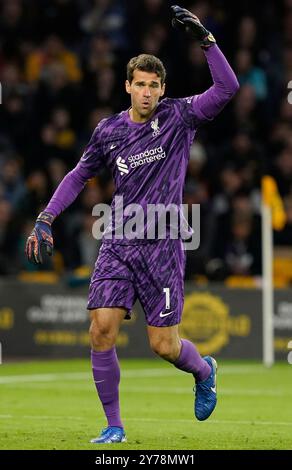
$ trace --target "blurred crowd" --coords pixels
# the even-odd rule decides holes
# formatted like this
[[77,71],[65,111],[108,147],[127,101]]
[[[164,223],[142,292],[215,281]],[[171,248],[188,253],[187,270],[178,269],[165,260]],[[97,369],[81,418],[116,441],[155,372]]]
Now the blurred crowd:
[[[25,240],[33,227],[36,216],[45,207],[53,192],[67,172],[74,167],[99,120],[129,107],[129,98],[124,89],[126,65],[131,57],[143,52],[157,55],[167,68],[167,97],[181,97],[197,94],[206,90],[212,82],[204,54],[197,44],[171,29],[169,0],[1,0],[0,5],[0,74],[2,101],[0,108],[0,275],[14,275],[26,270],[56,270],[60,275],[72,272],[81,266],[93,266],[99,246],[91,234],[93,221],[92,208],[98,202],[110,203],[114,188],[111,176],[105,171],[89,183],[76,201],[54,224],[56,255],[41,267],[29,266],[24,255]],[[209,279],[222,280],[231,275],[257,275],[261,273],[260,187],[261,174],[267,172],[275,177],[285,204],[287,222],[283,231],[275,234],[275,242],[280,245],[291,245],[292,225],[292,103],[288,101],[289,83],[292,79],[292,0],[243,1],[239,3],[230,0],[190,1],[178,2],[194,12],[212,33],[234,69],[241,85],[236,97],[214,121],[200,129],[191,150],[184,195],[185,204],[201,204],[201,245],[195,252],[188,251],[186,278],[201,274]]]

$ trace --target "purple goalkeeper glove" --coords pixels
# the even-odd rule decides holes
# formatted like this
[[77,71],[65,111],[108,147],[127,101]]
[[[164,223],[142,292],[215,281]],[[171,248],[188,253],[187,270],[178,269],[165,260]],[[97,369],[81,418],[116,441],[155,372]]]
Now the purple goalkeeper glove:
[[215,44],[216,41],[212,34],[203,26],[197,16],[196,16],[185,8],[182,8],[176,5],[171,6],[173,15],[172,24],[176,28],[188,33],[192,37],[200,42],[201,47],[205,49]]
[[31,263],[38,264],[43,263],[42,252],[42,248],[46,246],[46,252],[51,256],[53,252],[53,238],[52,234],[51,225],[54,219],[53,215],[47,212],[41,212],[38,217],[34,228],[32,232],[28,238],[26,244],[25,252],[28,259]]

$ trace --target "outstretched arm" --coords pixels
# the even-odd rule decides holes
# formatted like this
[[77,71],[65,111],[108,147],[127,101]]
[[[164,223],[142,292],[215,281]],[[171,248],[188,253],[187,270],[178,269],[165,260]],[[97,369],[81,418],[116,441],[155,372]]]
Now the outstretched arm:
[[102,147],[100,136],[100,122],[86,147],[82,156],[76,167],[66,175],[56,190],[44,212],[52,214],[53,218],[54,219],[69,206],[70,206],[84,187],[88,180],[96,175],[104,164],[103,160]]
[[66,175],[57,188],[47,206],[44,211],[45,212],[50,214],[53,216],[53,220],[62,212],[73,203],[76,198],[82,190],[89,179],[93,177],[97,173],[92,174],[82,167],[79,162],[77,166],[71,171]]
[[26,253],[28,260],[36,264],[42,263],[42,247],[44,246],[48,254],[51,255],[53,250],[53,239],[51,226],[55,218],[71,204],[82,190],[89,179],[95,176],[103,165],[102,152],[102,148],[99,136],[99,125],[94,132],[91,139],[84,152],[77,166],[70,172],[66,175],[58,187],[45,210],[39,214],[35,226],[26,243]]

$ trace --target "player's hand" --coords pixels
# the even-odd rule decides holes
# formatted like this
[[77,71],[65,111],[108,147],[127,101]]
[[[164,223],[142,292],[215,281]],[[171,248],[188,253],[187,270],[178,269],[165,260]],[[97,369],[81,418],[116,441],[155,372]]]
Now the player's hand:
[[196,16],[185,8],[182,8],[176,5],[171,6],[173,16],[172,23],[173,27],[184,31],[194,38],[198,40],[202,48],[207,48],[216,43],[216,41],[212,34],[203,26],[197,16]]
[[38,264],[43,263],[42,253],[42,249],[46,249],[47,254],[52,255],[53,251],[53,239],[51,226],[54,219],[53,215],[47,212],[41,212],[38,217],[34,228],[32,232],[28,238],[26,244],[25,252],[28,259],[31,263]]

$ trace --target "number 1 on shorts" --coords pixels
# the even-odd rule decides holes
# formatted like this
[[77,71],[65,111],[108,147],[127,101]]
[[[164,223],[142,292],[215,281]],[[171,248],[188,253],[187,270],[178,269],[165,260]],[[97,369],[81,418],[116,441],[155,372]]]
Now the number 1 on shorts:
[[165,293],[166,297],[166,301],[165,306],[166,310],[170,309],[170,290],[167,286],[166,288],[163,288],[163,292]]

